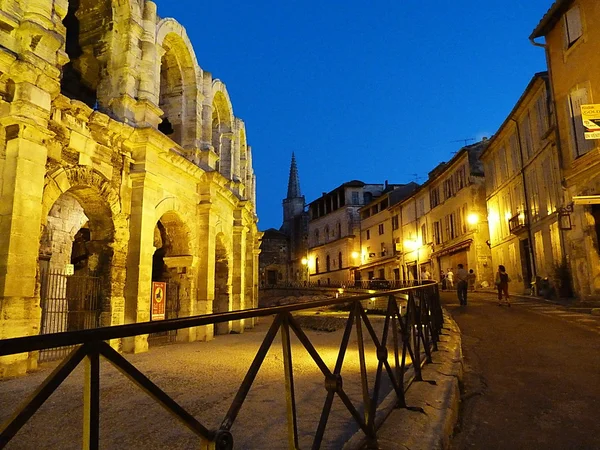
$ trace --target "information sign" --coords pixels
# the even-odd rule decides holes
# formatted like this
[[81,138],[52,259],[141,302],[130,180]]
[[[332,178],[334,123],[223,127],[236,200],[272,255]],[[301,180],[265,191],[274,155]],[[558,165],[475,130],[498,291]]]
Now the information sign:
[[166,282],[152,282],[152,298],[151,319],[152,321],[165,319],[166,290]]
[[582,120],[583,122],[585,139],[591,140],[594,139],[600,139],[600,104],[586,104],[581,106]]

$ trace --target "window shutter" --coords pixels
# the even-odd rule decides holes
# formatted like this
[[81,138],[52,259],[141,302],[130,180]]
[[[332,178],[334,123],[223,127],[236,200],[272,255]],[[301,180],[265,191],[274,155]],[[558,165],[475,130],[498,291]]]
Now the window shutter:
[[565,16],[566,30],[566,41],[567,47],[571,46],[583,33],[580,10],[578,6],[576,6],[567,11]]
[[594,141],[589,141],[585,139],[584,132],[585,132],[581,116],[581,105],[588,103],[588,93],[586,88],[580,88],[572,91],[569,97],[570,114],[572,119],[572,127],[571,129],[574,147],[574,156],[575,158],[584,154],[591,150],[594,145]]

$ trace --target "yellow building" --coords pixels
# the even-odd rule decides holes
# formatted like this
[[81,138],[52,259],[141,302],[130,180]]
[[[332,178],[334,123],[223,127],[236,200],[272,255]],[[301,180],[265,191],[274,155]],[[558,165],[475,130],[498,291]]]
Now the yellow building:
[[563,269],[563,257],[562,232],[559,228],[559,209],[563,202],[560,181],[559,156],[556,141],[556,128],[551,108],[550,92],[547,73],[543,72],[535,75],[509,115],[496,133],[488,142],[488,146],[481,156],[485,168],[488,217],[493,266],[504,265],[512,280],[511,288],[518,292],[530,293],[532,280],[537,282],[537,293],[543,293],[544,287],[540,280],[548,278],[557,289],[561,284],[559,273]]
[[[184,28],[173,19],[159,17],[154,2],[97,0],[64,1],[34,0],[28,2],[4,1],[1,16],[0,87],[0,339],[152,320],[151,295],[166,290],[167,318],[247,308],[257,305],[259,237],[255,207],[255,178],[243,120],[236,118],[225,85],[200,67]],[[173,338],[184,341],[211,338],[215,332],[241,331],[252,323],[240,322],[180,331]],[[38,354],[0,357],[0,376],[19,374],[36,365]],[[148,347],[148,335],[113,343],[125,351],[145,351]],[[155,292],[153,283],[166,283]]]
[[404,185],[387,185],[384,193],[367,205],[360,209],[361,223],[360,221],[361,232],[360,236],[361,246],[360,259],[361,265],[359,270],[360,278],[356,278],[364,281],[373,279],[393,281],[398,281],[402,280],[400,268],[398,261],[398,237],[396,236],[400,223],[396,205],[413,192],[419,186],[415,183],[409,183]]
[[533,43],[545,49],[556,114],[559,138],[557,142],[563,174],[562,186],[566,189],[563,213],[564,228],[572,228],[564,233],[566,251],[576,293],[581,299],[600,298],[600,146],[598,138],[586,139],[581,113],[581,105],[600,104],[600,53],[597,46],[600,41],[600,6],[597,0],[557,0],[550,8],[530,36]]
[[[429,211],[418,223],[422,233],[427,232],[425,239],[421,238],[418,248],[422,254],[426,254],[426,247],[431,246],[431,272],[434,279],[441,279],[442,271],[446,274],[450,268],[455,274],[459,263],[468,271],[473,270],[476,277],[476,286],[489,286],[493,280],[493,272],[490,249],[488,245],[489,239],[485,198],[484,172],[479,157],[487,145],[486,139],[478,143],[464,147],[448,162],[441,164],[429,173],[429,180],[421,187],[429,192]],[[417,218],[423,208],[417,203]]]

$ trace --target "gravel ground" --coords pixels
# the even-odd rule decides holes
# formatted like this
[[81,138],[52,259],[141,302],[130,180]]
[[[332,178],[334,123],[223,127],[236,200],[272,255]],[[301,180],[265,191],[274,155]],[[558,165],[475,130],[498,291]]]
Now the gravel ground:
[[[221,336],[210,342],[197,342],[156,347],[145,353],[125,356],[136,367],[166,392],[210,430],[218,428],[269,327],[271,319],[265,318],[257,327],[242,334]],[[133,384],[108,362],[103,360],[101,366],[100,447],[107,449],[198,449],[198,438]],[[288,449],[281,341],[278,335],[263,364],[232,429],[236,449]],[[79,366],[66,380],[8,445],[7,449],[81,449],[83,367]],[[301,448],[310,447],[326,395],[322,373],[293,335],[293,363],[298,411],[298,424]],[[25,377],[0,381],[0,420],[6,419],[14,410],[44,379],[57,363],[44,365],[40,370]],[[336,361],[342,335],[341,322],[330,318],[325,328],[336,331],[314,331],[309,319],[304,317],[303,327],[331,371]],[[358,429],[342,403],[336,396],[327,427],[323,448],[339,449]],[[344,388],[355,405],[359,406],[362,400],[356,334],[354,330],[343,366]],[[368,346],[367,334],[363,326],[371,389],[377,364],[374,346]],[[376,316],[373,320],[379,335],[384,320]],[[386,376],[380,399],[391,390]]]

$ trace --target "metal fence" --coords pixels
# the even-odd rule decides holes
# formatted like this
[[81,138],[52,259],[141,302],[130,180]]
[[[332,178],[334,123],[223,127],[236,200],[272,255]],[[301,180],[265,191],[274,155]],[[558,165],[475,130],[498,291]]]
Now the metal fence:
[[[87,274],[70,275],[57,271],[42,271],[41,276],[40,304],[42,313],[40,334],[47,334],[97,328],[100,324],[101,302],[101,278]],[[42,362],[55,360],[63,358],[70,352],[71,347],[61,347],[59,348],[47,348],[39,351],[39,361]]]
[[[174,319],[157,322],[151,322],[10,339],[0,341],[0,356],[29,352],[62,346],[77,346],[0,428],[0,448],[4,447],[81,362],[85,360],[83,446],[87,449],[97,449],[99,440],[100,388],[100,376],[99,363],[101,355],[156,401],[176,417],[197,436],[200,448],[233,449],[234,438],[231,430],[267,354],[279,333],[281,337],[283,356],[282,377],[285,381],[289,448],[298,449],[298,427],[291,336],[292,332],[317,365],[325,379],[323,387],[327,394],[312,445],[313,449],[320,449],[335,396],[340,399],[349,415],[363,432],[369,448],[377,448],[377,430],[375,419],[381,394],[382,376],[387,375],[396,394],[396,407],[406,407],[405,392],[407,368],[410,363],[414,372],[414,380],[422,382],[421,365],[432,360],[432,351],[436,350],[443,323],[443,319],[437,283],[386,292],[387,306],[382,333],[378,336],[361,302],[370,299],[373,294],[322,300],[306,303]],[[265,316],[274,316],[273,321],[231,404],[218,429],[209,429],[176,402],[108,344],[109,340]],[[323,307],[346,308],[348,315],[335,367],[329,368],[315,347],[294,318],[292,312]],[[342,367],[353,329],[357,337],[362,401],[353,403],[346,392]],[[365,346],[374,346],[378,360],[374,384],[370,388],[366,368]]]
[[279,281],[274,284],[263,284],[261,288],[266,289],[289,288],[320,288],[353,289],[374,290],[383,291],[417,286],[424,284],[431,283],[431,281],[404,280],[385,280],[373,279],[371,280],[357,280],[335,281],[326,282],[304,281]]

